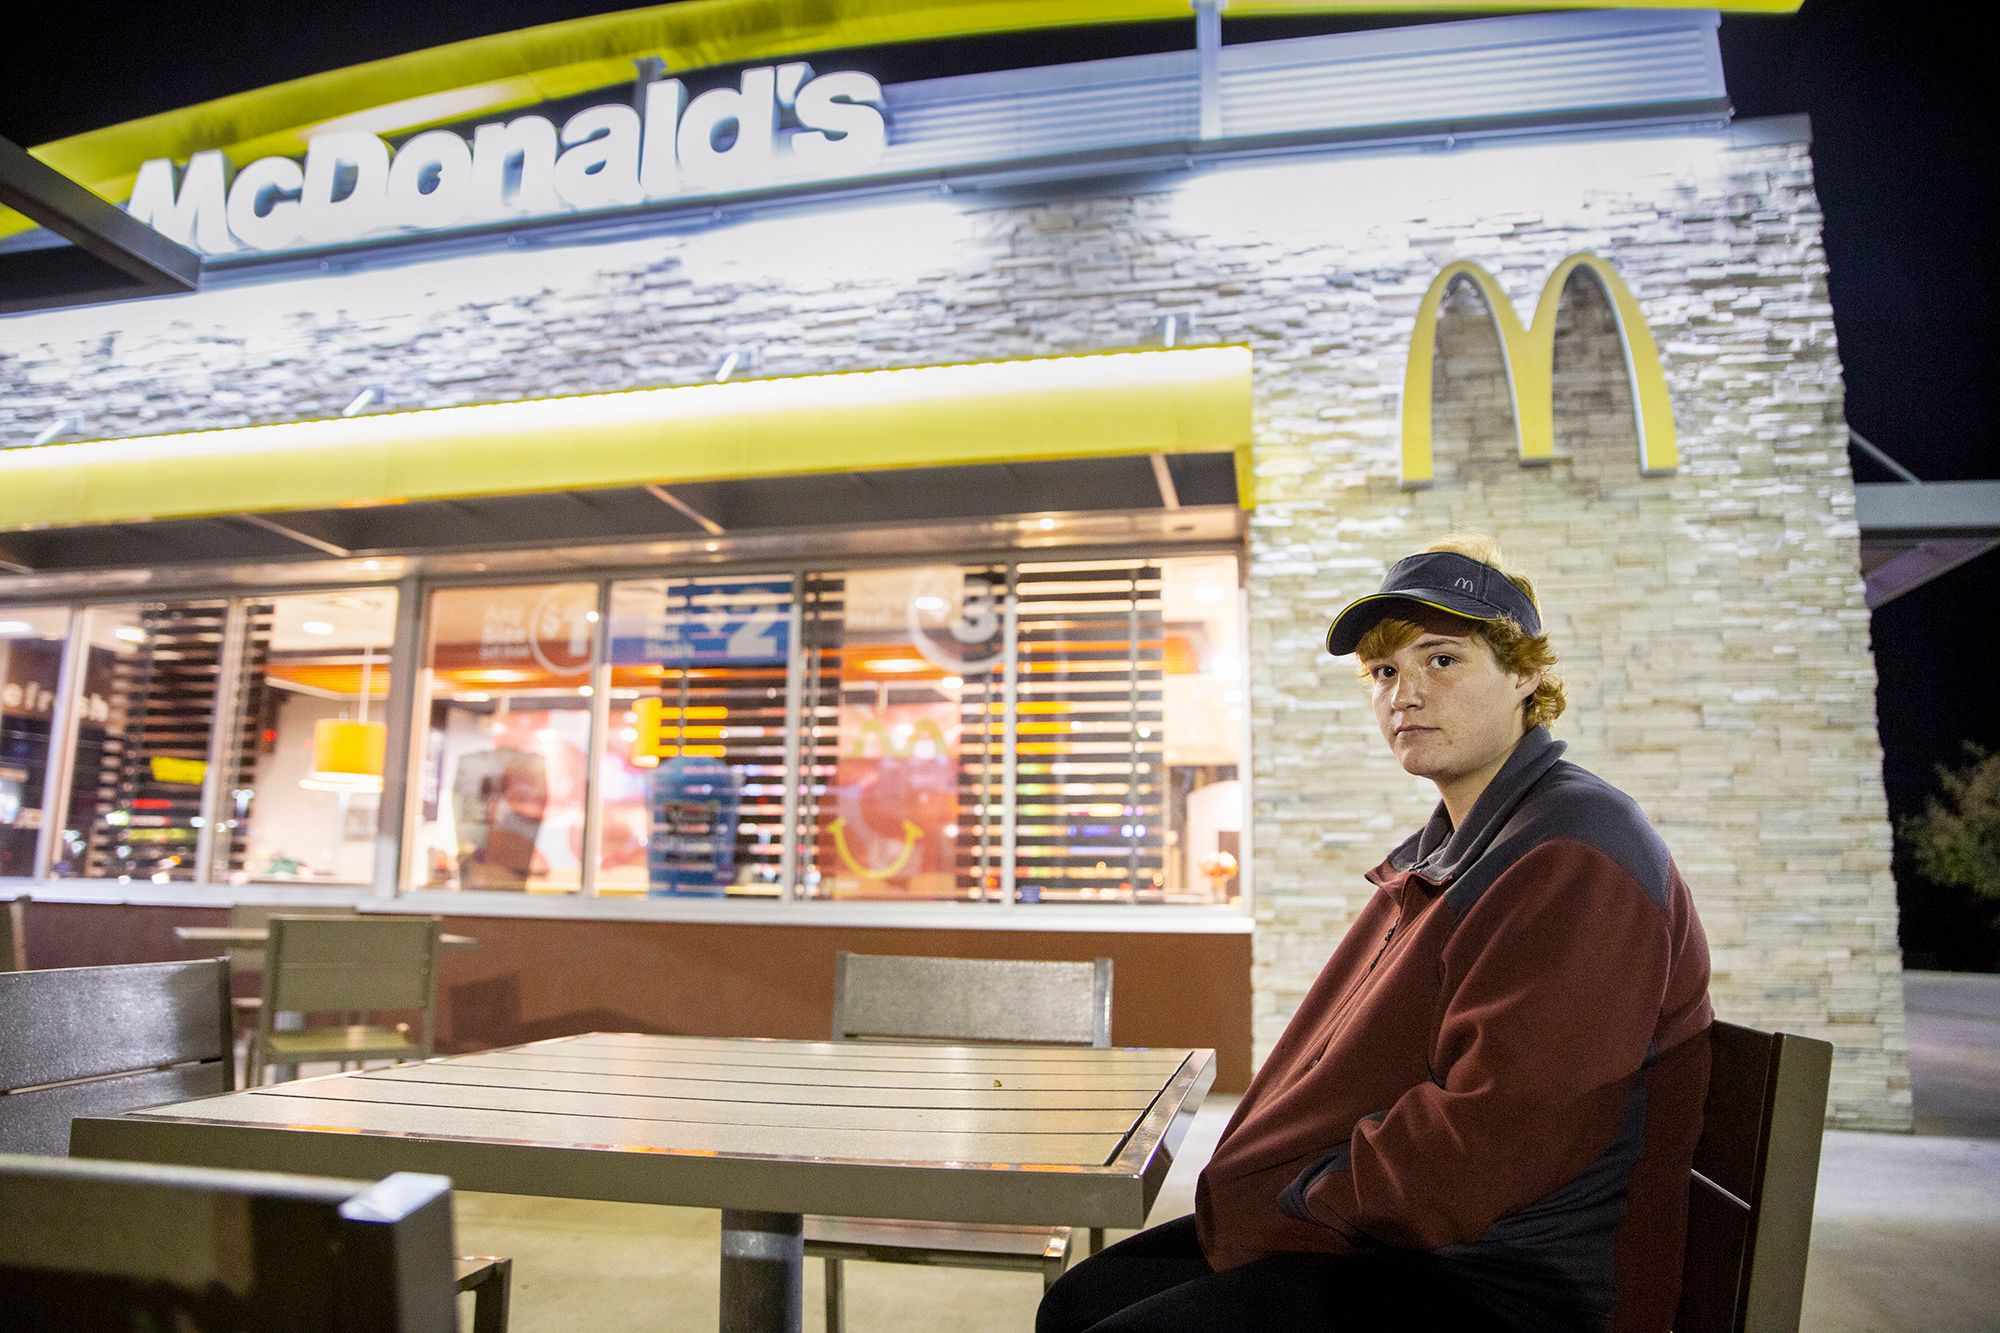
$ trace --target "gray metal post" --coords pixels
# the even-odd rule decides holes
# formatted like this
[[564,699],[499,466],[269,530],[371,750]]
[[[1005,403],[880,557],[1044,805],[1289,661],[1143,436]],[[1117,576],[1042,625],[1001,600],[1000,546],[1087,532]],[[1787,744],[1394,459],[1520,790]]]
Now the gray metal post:
[[37,830],[34,876],[39,879],[49,878],[61,849],[60,837],[67,819],[74,778],[75,740],[90,649],[88,629],[90,609],[78,608],[70,614],[52,709],[45,772],[41,827]]
[[603,826],[602,806],[605,762],[611,718],[612,581],[606,580],[597,585],[596,616],[592,663],[589,673],[591,687],[586,792],[581,856],[579,897],[595,897],[597,890],[597,877],[601,862]]
[[798,836],[803,787],[810,779],[802,753],[802,729],[806,724],[803,699],[806,662],[804,643],[803,599],[807,576],[803,568],[790,570],[792,591],[788,613],[788,638],[784,714],[783,789],[780,884],[784,900],[804,899],[805,870]]
[[799,1333],[802,1323],[803,1219],[800,1215],[725,1208],[722,1213],[720,1309],[719,1326],[721,1333]]
[[[391,646],[385,667],[390,673],[384,708],[386,758],[378,809],[373,876],[375,896],[387,899],[400,893],[405,885],[421,886],[427,880],[427,867],[409,867],[406,852],[415,844],[412,825],[417,811],[411,774],[419,771],[428,734],[428,691],[419,690],[424,676],[422,629],[425,611],[424,594],[417,576],[398,579]],[[416,716],[420,701],[427,716]]]
[[193,876],[194,882],[228,884],[231,868],[228,864],[233,843],[233,827],[218,841],[226,808],[233,812],[235,801],[231,793],[239,778],[236,768],[243,757],[236,742],[242,739],[245,721],[241,715],[243,669],[252,627],[247,598],[232,598],[226,606],[218,655],[217,681],[200,803]]
[[1205,140],[1218,138],[1223,133],[1219,81],[1219,52],[1221,44],[1220,14],[1225,0],[1193,0],[1196,17],[1196,33],[1199,110],[1199,136]]

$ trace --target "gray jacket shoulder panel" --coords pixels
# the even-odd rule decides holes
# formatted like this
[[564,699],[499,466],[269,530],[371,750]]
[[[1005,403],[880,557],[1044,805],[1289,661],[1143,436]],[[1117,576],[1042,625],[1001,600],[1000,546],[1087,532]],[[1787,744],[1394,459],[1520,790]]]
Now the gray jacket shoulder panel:
[[1664,906],[1672,869],[1671,856],[1665,844],[1633,799],[1601,778],[1572,763],[1560,761],[1543,774],[1476,863],[1449,888],[1445,898],[1459,916],[1469,911],[1488,886],[1518,860],[1543,844],[1561,840],[1581,842],[1602,852],[1625,870],[1656,906]]

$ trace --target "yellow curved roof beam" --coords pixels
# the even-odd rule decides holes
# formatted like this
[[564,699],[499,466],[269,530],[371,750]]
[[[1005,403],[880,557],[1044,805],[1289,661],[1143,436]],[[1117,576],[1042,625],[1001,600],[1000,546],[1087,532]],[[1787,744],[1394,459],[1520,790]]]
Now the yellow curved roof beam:
[[[1188,0],[686,0],[477,38],[313,75],[57,140],[31,149],[36,157],[111,201],[125,199],[141,162],[221,148],[236,166],[264,156],[301,154],[308,136],[327,128],[363,128],[390,136],[612,86],[634,78],[633,60],[658,55],[675,71],[847,48],[1140,21],[1192,19]],[[1387,13],[1499,13],[1535,9],[1713,9],[1749,13],[1794,13],[1803,0],[1548,0],[1437,0],[1425,5],[1364,0],[1228,0],[1224,18]],[[28,228],[27,218],[0,208],[0,238]]]
[[1225,451],[1234,455],[1241,504],[1247,508],[1252,425],[1252,353],[1246,346],[1221,345],[1072,355],[727,381],[25,447],[0,450],[0,532],[231,514],[381,505],[409,501],[857,471]]
[[1553,362],[1556,327],[1563,290],[1579,270],[1594,279],[1612,311],[1629,379],[1642,475],[1671,474],[1678,466],[1677,441],[1670,397],[1658,348],[1634,296],[1614,267],[1599,255],[1581,251],[1561,261],[1543,285],[1531,325],[1523,327],[1507,294],[1489,272],[1471,261],[1455,261],[1439,271],[1419,304],[1409,347],[1401,406],[1401,483],[1410,490],[1430,485],[1434,476],[1433,413],[1437,317],[1452,284],[1465,280],[1476,288],[1494,326],[1509,386],[1520,460],[1524,465],[1545,464],[1553,458]]

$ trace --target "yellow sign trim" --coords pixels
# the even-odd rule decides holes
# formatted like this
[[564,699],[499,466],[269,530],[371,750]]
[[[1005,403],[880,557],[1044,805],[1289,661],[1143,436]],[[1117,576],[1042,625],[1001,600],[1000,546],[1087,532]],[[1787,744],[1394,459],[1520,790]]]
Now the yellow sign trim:
[[[303,154],[308,136],[334,128],[363,128],[388,137],[631,82],[635,58],[659,55],[676,72],[849,48],[1117,23],[1190,19],[1189,0],[705,0],[686,0],[478,38],[317,74],[53,141],[30,150],[40,160],[113,202],[128,197],[140,163],[219,148],[236,167],[265,156]],[[1638,9],[1720,9],[1725,12],[1783,14],[1796,12],[1803,0],[1627,0],[1435,0],[1427,4],[1326,0],[1229,0],[1224,18],[1389,13],[1513,13],[1525,10]],[[21,214],[0,208],[0,238],[32,226]]]
[[836,472],[1193,452],[1233,452],[1242,476],[1251,448],[1251,352],[1246,346],[1213,346],[931,366],[714,383],[0,450],[0,531],[540,492]]
[[1678,469],[1677,441],[1670,397],[1658,348],[1634,295],[1613,266],[1601,257],[1584,251],[1562,260],[1544,283],[1531,324],[1524,329],[1508,295],[1488,270],[1470,261],[1456,261],[1438,271],[1418,307],[1406,365],[1401,410],[1401,483],[1410,490],[1427,486],[1434,480],[1433,403],[1437,317],[1452,284],[1466,281],[1476,288],[1493,324],[1500,347],[1512,399],[1520,460],[1524,465],[1547,464],[1553,457],[1553,362],[1555,329],[1562,293],[1574,274],[1582,271],[1594,279],[1611,307],[1631,385],[1641,473],[1648,476],[1666,475]]

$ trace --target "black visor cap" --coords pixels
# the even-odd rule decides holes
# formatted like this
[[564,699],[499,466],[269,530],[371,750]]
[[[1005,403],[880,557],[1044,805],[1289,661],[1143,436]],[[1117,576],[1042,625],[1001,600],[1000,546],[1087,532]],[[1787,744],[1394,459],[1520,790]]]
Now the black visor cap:
[[1499,569],[1455,552],[1428,552],[1406,557],[1392,566],[1380,589],[1347,605],[1331,623],[1326,642],[1327,652],[1337,656],[1352,653],[1364,635],[1382,620],[1396,614],[1399,606],[1422,605],[1475,621],[1512,620],[1529,636],[1541,634],[1540,617],[1532,601]]

